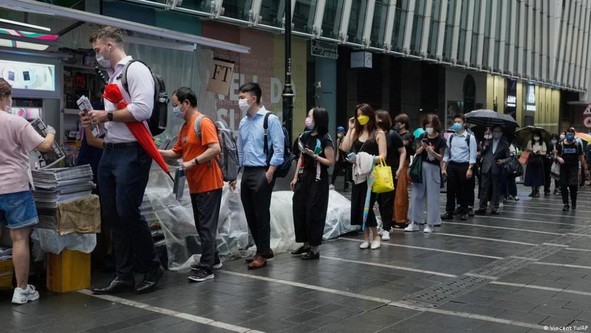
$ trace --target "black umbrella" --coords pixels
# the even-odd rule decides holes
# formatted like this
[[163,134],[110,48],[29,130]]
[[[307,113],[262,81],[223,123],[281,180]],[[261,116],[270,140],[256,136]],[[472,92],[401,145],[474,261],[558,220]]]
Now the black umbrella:
[[519,126],[511,115],[503,114],[487,109],[480,109],[469,112],[465,114],[466,122],[480,126],[491,127],[495,125],[499,125],[503,127],[510,127],[514,128]]
[[533,134],[535,132],[539,133],[543,142],[548,142],[550,139],[550,134],[544,129],[539,127],[531,126],[527,126],[520,129],[515,132],[515,139],[514,141],[515,145],[523,149],[525,148],[530,140],[532,140]]

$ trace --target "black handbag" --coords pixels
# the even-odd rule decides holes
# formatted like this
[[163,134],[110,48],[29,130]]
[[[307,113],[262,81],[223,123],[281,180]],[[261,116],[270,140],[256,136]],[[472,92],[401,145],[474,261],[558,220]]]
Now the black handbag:
[[419,154],[415,155],[411,164],[409,168],[409,175],[413,183],[422,183],[422,154]]

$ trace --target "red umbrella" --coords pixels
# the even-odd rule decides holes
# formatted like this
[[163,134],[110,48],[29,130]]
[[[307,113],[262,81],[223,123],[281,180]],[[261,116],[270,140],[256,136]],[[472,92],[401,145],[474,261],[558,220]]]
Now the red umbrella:
[[[169,169],[163,158],[159,153],[151,134],[143,123],[144,122],[125,122],[131,132],[139,143],[146,151],[166,173],[169,173]],[[128,103],[124,100],[118,85],[114,84],[106,84],[104,92],[102,96],[117,106],[117,109],[122,109],[126,107]]]

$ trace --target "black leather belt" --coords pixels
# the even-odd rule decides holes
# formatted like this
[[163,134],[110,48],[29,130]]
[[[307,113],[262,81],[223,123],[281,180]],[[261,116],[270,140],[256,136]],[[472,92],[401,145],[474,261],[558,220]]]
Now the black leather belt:
[[251,170],[262,169],[266,169],[269,167],[265,166],[244,166],[244,170]]
[[135,141],[133,142],[129,142],[115,143],[105,142],[103,143],[103,147],[106,149],[116,149],[130,147],[135,147],[139,146],[139,143]]

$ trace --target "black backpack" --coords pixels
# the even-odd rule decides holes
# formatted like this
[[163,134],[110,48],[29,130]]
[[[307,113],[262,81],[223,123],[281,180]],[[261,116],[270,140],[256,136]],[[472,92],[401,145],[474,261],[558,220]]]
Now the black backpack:
[[127,78],[127,71],[129,66],[134,62],[140,62],[149,69],[154,81],[155,86],[154,97],[154,104],[151,115],[148,121],[149,128],[153,136],[159,135],[166,129],[167,123],[167,114],[169,99],[167,94],[163,77],[161,75],[153,73],[149,66],[148,66],[143,62],[139,60],[130,60],[125,66],[122,73],[121,83],[127,93],[129,94]]
[[[291,165],[296,156],[292,152],[286,128],[283,125],[282,128],[284,135],[284,160],[282,164],[278,166],[274,174],[274,177],[283,178],[287,176],[291,168]],[[264,130],[264,152],[267,156],[267,165],[270,165],[270,161],[273,155],[273,148],[268,149],[268,119],[272,112],[267,112],[264,117],[264,122],[263,126]]]

